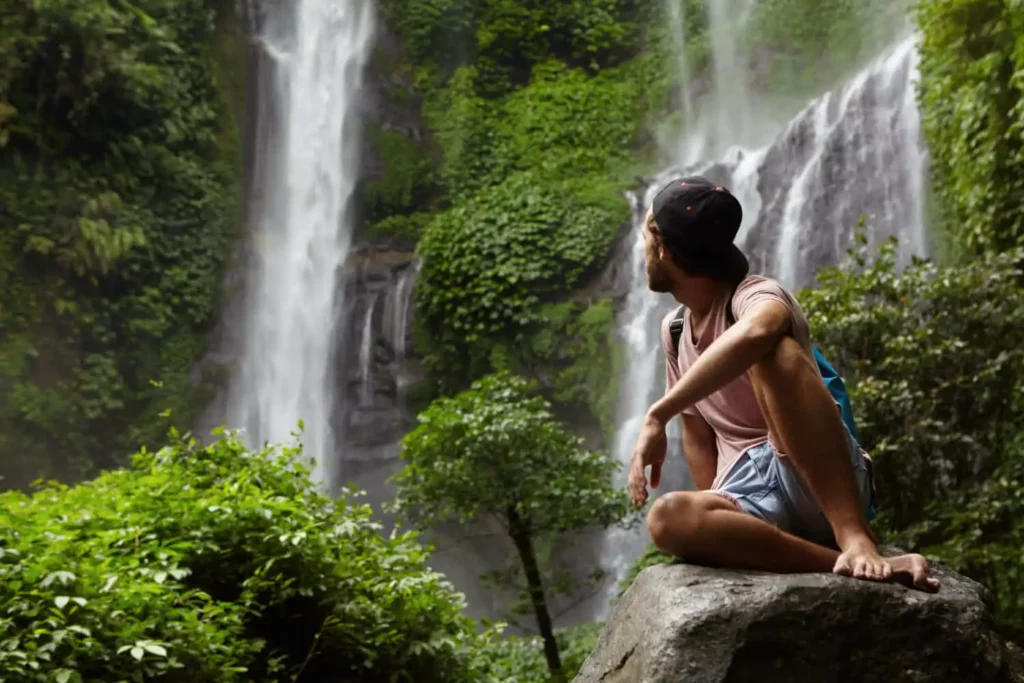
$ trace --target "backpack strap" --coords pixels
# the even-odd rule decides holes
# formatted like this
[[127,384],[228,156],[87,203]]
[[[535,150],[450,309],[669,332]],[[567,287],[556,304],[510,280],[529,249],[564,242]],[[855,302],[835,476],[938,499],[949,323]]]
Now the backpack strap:
[[[673,350],[678,357],[679,343],[684,325],[685,306],[680,305],[675,315],[669,324],[669,330],[671,338]],[[731,327],[736,322],[732,307],[732,299],[735,292],[735,287],[730,294],[729,300],[726,309],[727,327]]]
[[669,330],[672,343],[672,348],[678,358],[679,351],[679,343],[684,325],[685,306],[680,305],[675,315],[669,324]]

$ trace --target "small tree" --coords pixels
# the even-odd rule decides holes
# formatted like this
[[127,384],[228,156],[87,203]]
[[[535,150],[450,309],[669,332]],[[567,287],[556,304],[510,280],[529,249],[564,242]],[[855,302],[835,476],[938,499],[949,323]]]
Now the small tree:
[[455,398],[441,397],[419,416],[419,425],[403,439],[401,456],[408,466],[393,478],[398,490],[392,509],[407,516],[421,528],[445,522],[468,522],[486,513],[498,518],[515,546],[527,584],[526,588],[543,642],[548,667],[555,681],[564,679],[535,547],[538,538],[593,526],[607,527],[623,520],[631,512],[626,491],[613,488],[610,477],[618,465],[604,453],[584,450],[581,439],[567,432],[552,415],[544,398],[534,395],[529,381],[502,371],[483,378]]

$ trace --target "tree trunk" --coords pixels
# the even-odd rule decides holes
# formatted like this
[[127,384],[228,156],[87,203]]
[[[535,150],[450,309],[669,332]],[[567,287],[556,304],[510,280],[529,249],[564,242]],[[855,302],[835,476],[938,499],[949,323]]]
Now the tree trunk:
[[515,544],[522,563],[528,586],[529,595],[536,617],[538,628],[543,639],[545,656],[552,678],[556,681],[565,681],[558,649],[553,630],[552,621],[547,608],[542,582],[532,544],[532,539],[527,525],[514,508],[510,506],[508,512],[510,536]]

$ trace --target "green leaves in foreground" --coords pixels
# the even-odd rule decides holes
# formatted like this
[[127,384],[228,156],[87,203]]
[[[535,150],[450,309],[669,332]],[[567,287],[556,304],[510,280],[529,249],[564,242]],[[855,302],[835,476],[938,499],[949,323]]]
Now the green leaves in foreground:
[[411,533],[384,538],[370,519],[370,509],[347,496],[334,501],[316,491],[294,448],[272,448],[252,454],[231,436],[204,447],[192,441],[179,441],[155,453],[136,454],[131,469],[112,472],[74,488],[52,485],[30,496],[18,493],[0,495],[0,681],[160,681],[202,682],[342,680],[348,682],[473,682],[486,680],[478,653],[484,639],[461,613],[464,598],[425,565],[427,553]]

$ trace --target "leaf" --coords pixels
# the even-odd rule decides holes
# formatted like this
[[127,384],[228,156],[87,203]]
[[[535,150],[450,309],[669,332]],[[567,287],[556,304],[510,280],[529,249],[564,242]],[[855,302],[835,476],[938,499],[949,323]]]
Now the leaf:
[[132,657],[139,661],[143,659],[144,655],[144,651],[142,647],[137,646],[132,648],[130,653]]
[[66,596],[59,596],[54,601],[56,605],[59,609],[63,609],[69,602],[70,598]]
[[144,647],[146,651],[158,656],[166,657],[167,653],[166,649],[160,645],[156,644],[146,644],[142,647]]

